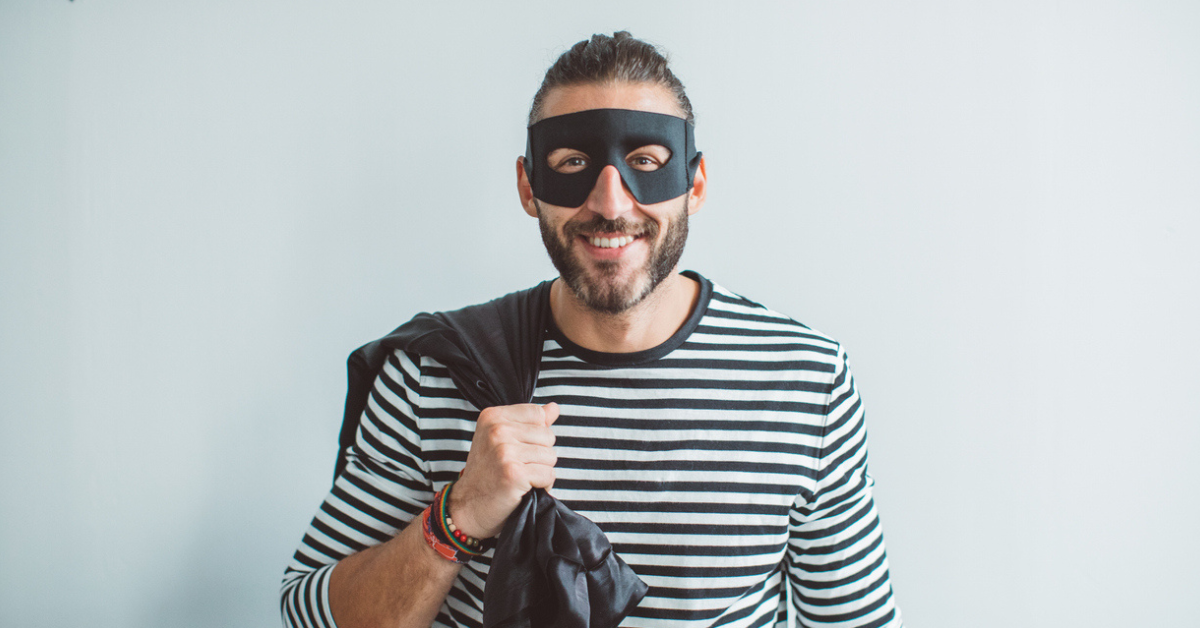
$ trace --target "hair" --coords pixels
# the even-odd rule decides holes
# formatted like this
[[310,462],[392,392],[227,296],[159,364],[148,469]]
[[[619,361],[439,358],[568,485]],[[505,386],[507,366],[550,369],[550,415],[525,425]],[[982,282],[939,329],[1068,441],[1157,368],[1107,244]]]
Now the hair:
[[621,82],[658,84],[670,89],[688,122],[694,122],[693,110],[682,83],[668,67],[668,58],[652,44],[635,38],[628,31],[619,31],[610,36],[596,33],[588,40],[580,41],[560,56],[547,71],[540,87],[534,96],[529,115],[529,126],[542,119],[544,101],[551,90],[561,87],[584,84]]

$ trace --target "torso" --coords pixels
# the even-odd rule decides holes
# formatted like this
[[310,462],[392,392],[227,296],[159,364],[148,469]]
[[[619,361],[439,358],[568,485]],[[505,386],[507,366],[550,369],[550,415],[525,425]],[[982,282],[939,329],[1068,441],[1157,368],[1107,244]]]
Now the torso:
[[[533,403],[557,402],[562,410],[554,428],[559,459],[552,495],[597,524],[607,535],[615,550],[649,586],[651,592],[622,626],[707,625],[722,614],[745,606],[752,618],[774,610],[782,598],[782,567],[791,509],[812,494],[817,479],[811,460],[821,443],[825,407],[837,355],[836,344],[818,333],[706,282],[699,307],[675,336],[656,348],[639,353],[601,354],[575,345],[554,328],[547,334]],[[469,407],[464,414],[424,410],[425,453],[436,478],[453,479],[470,446]],[[431,392],[453,384],[422,379],[426,399]],[[429,434],[448,435],[447,427],[462,437],[430,442]],[[485,565],[473,566],[482,582]]]

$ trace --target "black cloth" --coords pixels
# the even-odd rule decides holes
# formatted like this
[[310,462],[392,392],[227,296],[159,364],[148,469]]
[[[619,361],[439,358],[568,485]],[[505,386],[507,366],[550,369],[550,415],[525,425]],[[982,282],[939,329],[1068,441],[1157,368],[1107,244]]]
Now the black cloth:
[[[612,628],[634,609],[649,589],[613,550],[606,536],[594,523],[566,507],[543,490],[530,491],[505,524],[497,543],[484,590],[484,628]],[[550,320],[549,298],[550,281],[488,302],[448,312],[421,313],[386,336],[354,350],[348,360],[348,388],[334,481],[346,466],[346,449],[352,445],[376,377],[391,353],[400,349],[436,360],[447,367],[458,390],[477,408],[528,403],[534,392],[545,332]]]

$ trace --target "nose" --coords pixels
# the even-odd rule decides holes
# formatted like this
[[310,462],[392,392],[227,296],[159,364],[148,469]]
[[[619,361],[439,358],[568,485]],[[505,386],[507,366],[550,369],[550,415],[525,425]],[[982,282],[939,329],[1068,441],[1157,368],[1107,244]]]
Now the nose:
[[585,203],[585,208],[608,219],[613,219],[634,209],[634,199],[631,193],[624,184],[616,167],[610,164],[603,168],[594,186]]

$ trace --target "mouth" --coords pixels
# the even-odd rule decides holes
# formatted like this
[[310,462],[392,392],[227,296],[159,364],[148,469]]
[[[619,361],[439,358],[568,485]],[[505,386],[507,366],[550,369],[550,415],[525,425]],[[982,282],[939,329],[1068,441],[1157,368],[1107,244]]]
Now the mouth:
[[594,260],[612,262],[625,259],[642,245],[636,244],[645,238],[620,232],[580,233],[575,239],[582,247],[584,254]]
[[623,235],[604,236],[588,235],[581,235],[582,238],[594,247],[605,249],[618,249],[623,248],[634,242],[637,238],[633,236]]
[[637,244],[641,239],[653,244],[658,230],[656,223],[630,220],[624,217],[613,219],[606,219],[600,216],[593,216],[591,220],[571,221],[563,226],[564,236],[573,240],[591,255],[600,259],[615,260],[624,256],[626,252],[644,246]]

